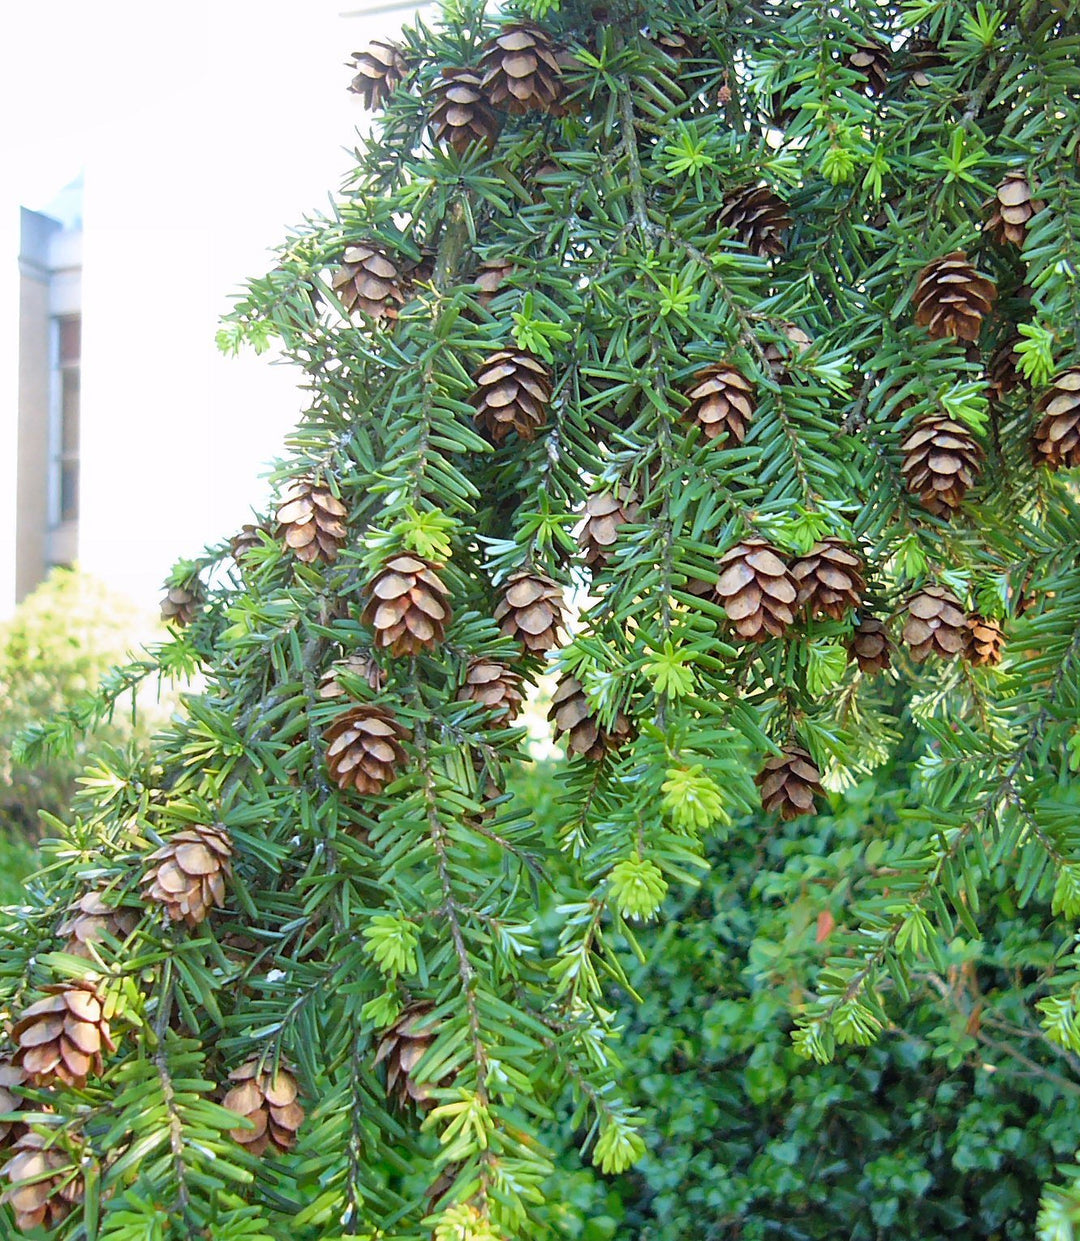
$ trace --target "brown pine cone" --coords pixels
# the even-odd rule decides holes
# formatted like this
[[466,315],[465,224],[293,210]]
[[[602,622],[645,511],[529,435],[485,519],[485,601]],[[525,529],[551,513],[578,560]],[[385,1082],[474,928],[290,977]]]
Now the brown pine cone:
[[874,96],[882,96],[887,89],[891,58],[891,54],[888,48],[876,43],[872,43],[859,46],[847,56],[847,63],[865,79],[864,88],[867,95]]
[[922,662],[932,655],[949,658],[961,653],[965,648],[967,640],[967,617],[961,604],[948,589],[929,584],[913,594],[906,604],[907,618],[903,630],[903,638],[916,662]]
[[781,328],[789,344],[785,347],[775,340],[768,340],[762,348],[762,357],[772,376],[778,383],[789,384],[793,381],[787,365],[791,357],[801,354],[811,347],[813,340],[802,328],[792,323],[783,323]]
[[301,561],[311,563],[318,559],[333,564],[347,540],[348,531],[343,519],[347,516],[348,508],[330,490],[310,479],[295,481],[276,515],[280,525],[280,535]]
[[553,724],[555,738],[567,735],[567,748],[570,755],[580,755],[591,761],[599,761],[610,751],[617,749],[634,737],[635,731],[632,722],[622,711],[618,713],[613,729],[609,731],[602,727],[590,708],[583,686],[574,676],[563,674],[553,695],[548,717]]
[[735,545],[720,559],[716,594],[739,636],[745,640],[764,641],[769,637],[780,637],[794,621],[797,592],[795,581],[779,553],[761,538],[748,538]]
[[264,526],[245,523],[237,534],[230,539],[230,552],[235,562],[240,565],[244,563],[250,552],[263,546],[261,534],[268,533]]
[[111,1052],[117,1050],[104,1014],[104,1003],[95,986],[86,980],[45,986],[46,997],[26,1008],[12,1027],[11,1036],[17,1048],[12,1060],[15,1065],[22,1068],[30,1082],[37,1086],[48,1086],[57,1081],[78,1089],[85,1087],[90,1072],[100,1076],[103,1070],[102,1047]]
[[378,796],[395,777],[406,756],[400,741],[409,735],[408,730],[387,710],[373,704],[359,704],[336,717],[324,731],[323,737],[327,744],[326,761],[332,778],[343,792],[353,788],[363,796]]
[[988,314],[997,297],[997,289],[993,282],[975,269],[963,251],[955,251],[930,263],[918,274],[914,298],[916,310],[915,323],[926,328],[931,338],[938,339],[950,336],[975,343],[979,336],[983,317]]
[[1037,465],[1043,465],[1053,470],[1080,467],[1080,366],[1072,366],[1058,373],[1053,380],[1050,388],[1040,397],[1035,406],[1035,412],[1042,416],[1035,430],[1033,440],[1034,457]]
[[513,574],[507,581],[502,597],[494,610],[494,618],[505,636],[519,640],[529,653],[544,653],[560,644],[560,630],[566,620],[562,588],[555,581],[535,570],[528,570]]
[[798,591],[796,605],[805,608],[810,616],[825,615],[837,621],[843,620],[849,609],[857,609],[865,584],[862,574],[862,559],[839,538],[828,537],[813,546],[810,551],[796,560],[790,569]]
[[416,1080],[413,1071],[438,1033],[439,1023],[431,1021],[430,1015],[435,1006],[427,1001],[408,1006],[398,1019],[382,1036],[374,1061],[374,1067],[384,1062],[387,1066],[386,1091],[399,1107],[406,1107],[411,1101],[423,1110],[434,1106],[431,1090],[440,1084]]
[[362,622],[373,627],[375,647],[389,650],[393,656],[414,655],[443,643],[445,639],[445,628],[453,618],[448,591],[435,570],[442,567],[410,553],[391,556],[372,582],[370,600],[362,615]]
[[650,40],[667,55],[676,60],[691,59],[699,57],[702,53],[700,43],[682,31],[672,27],[666,31],[655,33]]
[[[26,1084],[27,1076],[23,1068],[15,1064],[10,1059],[4,1058],[0,1060],[0,1115],[23,1110],[23,1094],[21,1088]],[[0,1121],[0,1150],[5,1149],[15,1144],[27,1130],[25,1124],[19,1121]]]
[[192,929],[202,923],[214,908],[224,908],[226,880],[231,874],[232,843],[226,829],[220,825],[197,825],[179,832],[145,859],[151,865],[142,881],[146,899],[162,903],[171,921],[182,921]]
[[615,489],[592,494],[586,500],[577,534],[579,546],[583,549],[585,563],[590,566],[602,566],[606,561],[616,541],[620,527],[635,522],[638,514],[638,503],[635,495],[626,484],[619,483]]
[[475,141],[490,149],[495,145],[502,123],[488,99],[480,76],[472,69],[445,66],[433,88],[435,103],[430,116],[435,142],[446,142],[460,156],[464,156]]
[[349,66],[357,71],[349,87],[350,91],[361,96],[365,105],[369,110],[381,106],[408,74],[408,65],[401,48],[392,42],[376,38],[362,51],[353,53],[354,62]]
[[967,630],[967,642],[963,654],[974,667],[994,666],[1000,663],[1003,655],[1005,639],[1000,623],[996,620],[975,613],[968,616],[966,624]]
[[524,701],[521,676],[506,665],[484,656],[473,656],[469,661],[464,680],[455,697],[458,702],[473,702],[489,710],[494,720],[507,724],[517,717]]
[[524,440],[531,441],[547,421],[547,409],[552,395],[552,378],[550,369],[542,360],[527,351],[512,348],[497,351],[486,358],[474,376],[477,387],[471,398],[477,419],[497,445],[513,430]]
[[516,270],[515,265],[510,258],[484,259],[480,264],[481,269],[473,281],[479,288],[477,299],[481,305],[486,307],[497,294],[502,286]]
[[1016,388],[1027,382],[1020,368],[1021,356],[1015,347],[1022,341],[1020,335],[1013,331],[1000,341],[993,351],[986,366],[986,377],[990,399],[1000,403]]
[[356,654],[334,662],[320,677],[319,697],[325,699],[343,696],[348,692],[337,678],[339,672],[343,671],[365,681],[373,691],[380,692],[385,686],[387,676],[370,655]]
[[162,621],[183,629],[192,623],[203,606],[204,594],[200,583],[195,578],[186,586],[169,586],[160,604]]
[[57,928],[57,934],[69,937],[63,951],[92,960],[93,955],[90,945],[100,942],[107,934],[118,941],[123,941],[136,927],[139,919],[133,910],[116,907],[105,900],[100,889],[96,888],[88,891],[68,909],[67,915]]
[[254,1156],[262,1156],[271,1145],[277,1153],[286,1154],[296,1145],[297,1132],[306,1115],[298,1101],[299,1089],[297,1080],[291,1072],[280,1066],[272,1080],[268,1072],[260,1070],[260,1061],[255,1057],[229,1074],[229,1080],[236,1083],[227,1093],[222,1101],[223,1107],[244,1117],[254,1125],[254,1129],[238,1128],[229,1131],[231,1137]]
[[1045,202],[1033,198],[1031,186],[1024,172],[1015,170],[1008,173],[996,190],[995,197],[987,206],[991,212],[985,226],[985,231],[1001,245],[1011,244],[1021,249],[1025,243],[1028,224],[1032,217],[1045,208]]
[[766,185],[743,186],[727,193],[715,222],[718,227],[732,230],[736,238],[744,244],[750,252],[760,257],[778,256],[784,252],[785,244],[782,234],[790,229],[792,222],[786,203]]
[[983,454],[970,429],[942,412],[929,412],[919,417],[901,444],[903,454],[902,473],[909,490],[920,497],[921,502],[934,515],[947,519],[959,508],[967,491],[976,479]]
[[11,1207],[15,1217],[15,1225],[21,1232],[30,1232],[43,1227],[52,1230],[66,1218],[74,1205],[82,1200],[85,1190],[84,1182],[76,1159],[55,1141],[49,1146],[50,1139],[28,1130],[22,1134],[15,1145],[15,1153],[4,1169],[4,1176],[10,1184],[2,1200]]
[[358,309],[377,322],[383,319],[395,320],[398,316],[398,308],[405,303],[407,282],[401,260],[390,255],[384,246],[372,243],[363,242],[347,248],[342,259],[342,264],[332,278],[332,287],[346,312],[350,314]]
[[778,813],[783,820],[788,821],[816,811],[815,797],[825,795],[820,783],[820,774],[809,753],[798,745],[785,746],[781,754],[768,757],[754,782],[760,787],[763,809],[768,813]]
[[562,112],[562,69],[555,49],[548,34],[540,27],[529,21],[518,21],[506,25],[485,44],[481,63],[482,85],[492,106],[520,116],[533,109],[559,116]]
[[882,621],[876,618],[867,616],[862,619],[854,631],[849,646],[849,653],[857,662],[862,673],[871,675],[889,669],[891,662],[892,645],[886,627]]
[[742,445],[756,407],[756,386],[731,364],[722,362],[708,366],[698,371],[684,394],[690,402],[689,414],[698,422],[707,438],[711,440],[723,437],[725,445]]

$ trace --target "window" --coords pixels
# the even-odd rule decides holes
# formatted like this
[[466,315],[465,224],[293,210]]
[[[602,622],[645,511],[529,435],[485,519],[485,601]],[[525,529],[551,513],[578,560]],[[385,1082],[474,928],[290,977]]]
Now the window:
[[54,438],[54,477],[52,493],[54,497],[54,525],[77,521],[78,515],[80,387],[81,321],[77,315],[57,319],[57,422]]

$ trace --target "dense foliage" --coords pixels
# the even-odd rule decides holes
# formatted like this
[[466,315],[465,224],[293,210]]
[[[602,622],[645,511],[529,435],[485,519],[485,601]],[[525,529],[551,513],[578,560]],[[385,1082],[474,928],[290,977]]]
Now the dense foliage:
[[[305,223],[253,284],[220,334],[225,348],[272,338],[300,369],[308,399],[260,525],[178,567],[166,608],[177,638],[124,680],[199,663],[207,684],[147,755],[98,761],[33,905],[4,930],[11,1059],[0,1087],[23,1102],[6,1199],[19,1228],[55,1226],[63,1237],[489,1241],[562,1232],[552,1144],[561,1123],[604,1177],[640,1167],[625,1222],[644,1237],[695,1207],[694,1231],[792,1229],[835,1176],[838,1200],[807,1216],[827,1236],[846,1196],[870,1201],[857,1226],[1029,1231],[1035,1182],[1072,1143],[1070,1074],[1080,1053],[1072,924],[1080,913],[1080,865],[1072,766],[1080,762],[1079,12],[1074,2],[536,1],[507,15],[455,0],[440,27],[357,54],[355,88],[383,119],[330,215]],[[701,952],[680,1016],[642,1033],[632,1055],[680,1072],[679,1047],[713,1040],[730,1064],[696,1091],[715,1140],[681,1133],[687,1114],[650,1133],[642,1091],[619,1064],[616,1005]],[[513,721],[527,683],[558,669],[551,715],[571,754],[553,847],[526,800],[503,795],[521,737]],[[982,1180],[959,1137],[925,1134],[943,1104],[1001,1106],[998,1176]],[[1067,1168],[1041,1207],[1044,1241],[1069,1241],[1080,1200]],[[68,716],[41,722],[27,750],[58,748],[74,729]],[[926,1143],[917,1175],[881,1130]],[[845,1131],[806,1169],[808,1128]],[[879,803],[859,813],[862,779],[879,768]],[[823,963],[805,955],[815,906]]]

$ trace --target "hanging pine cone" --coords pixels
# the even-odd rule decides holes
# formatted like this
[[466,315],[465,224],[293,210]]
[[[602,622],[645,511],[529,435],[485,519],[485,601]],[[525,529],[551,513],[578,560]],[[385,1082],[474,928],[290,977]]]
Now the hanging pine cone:
[[609,730],[603,728],[592,711],[581,683],[570,674],[563,674],[553,695],[548,717],[553,724],[556,739],[566,734],[568,754],[582,756],[591,761],[599,761],[610,751],[616,750],[634,737],[635,731],[629,718],[621,710],[617,715],[613,728]]
[[456,695],[456,701],[476,703],[491,712],[493,720],[508,724],[518,715],[524,701],[521,676],[503,663],[484,656],[473,656],[469,661],[464,680]]
[[914,85],[921,88],[931,85],[933,72],[949,63],[949,59],[934,42],[924,38],[914,38],[909,40],[904,49],[906,56],[906,68]]
[[94,985],[86,980],[45,986],[46,997],[26,1008],[12,1027],[11,1036],[17,1048],[12,1060],[26,1073],[28,1081],[37,1086],[47,1086],[57,1081],[78,1089],[84,1088],[90,1072],[100,1075],[103,1069],[102,1047],[111,1052],[116,1050],[104,1012],[103,1000]]
[[432,1089],[439,1084],[419,1081],[413,1076],[413,1071],[436,1036],[440,1024],[429,1019],[435,1005],[425,1002],[409,1006],[382,1037],[374,1061],[375,1067],[384,1062],[387,1066],[386,1088],[388,1096],[395,1100],[399,1107],[404,1107],[413,1102],[423,1109],[433,1106]]
[[941,412],[929,412],[919,417],[901,444],[903,455],[902,472],[909,490],[920,497],[921,502],[932,514],[947,519],[959,508],[965,494],[975,481],[983,454],[969,427]]
[[91,889],[70,907],[64,920],[57,928],[57,934],[69,937],[63,951],[92,960],[91,945],[102,941],[106,935],[122,942],[135,928],[139,919],[133,910],[115,907],[104,899],[99,889]]
[[452,617],[449,593],[436,571],[440,566],[407,552],[390,557],[372,582],[370,599],[362,615],[362,622],[373,627],[375,646],[397,656],[413,655],[444,643],[445,629]]
[[[23,1095],[22,1088],[27,1080],[25,1070],[5,1058],[0,1060],[0,1114],[9,1114],[23,1109]],[[0,1121],[0,1149],[5,1149],[15,1144],[27,1130],[25,1125],[18,1121]]]
[[798,558],[790,570],[798,591],[796,605],[805,608],[809,616],[825,615],[837,621],[843,620],[849,610],[858,608],[865,583],[862,576],[862,559],[839,538],[828,537],[813,546],[806,554]]
[[984,230],[1001,245],[1011,244],[1021,249],[1025,243],[1028,224],[1033,216],[1045,208],[1045,202],[1032,198],[1032,189],[1025,173],[1021,171],[1010,171],[996,189],[995,197],[988,206],[991,211]]
[[700,43],[684,32],[673,27],[665,31],[658,32],[652,36],[651,41],[657,47],[670,57],[678,61],[700,57],[702,53]]
[[735,545],[720,560],[716,594],[739,636],[745,640],[763,641],[770,637],[780,637],[794,621],[797,592],[795,581],[778,552],[761,538],[748,538]]
[[78,1162],[63,1147],[38,1133],[27,1131],[21,1135],[15,1145],[15,1153],[4,1169],[4,1175],[10,1186],[3,1196],[3,1201],[11,1207],[15,1217],[15,1225],[21,1232],[30,1232],[43,1227],[52,1230],[66,1218],[75,1204],[82,1201],[85,1189]]
[[1000,404],[1009,394],[1026,381],[1020,368],[1021,356],[1016,347],[1022,339],[1018,333],[1010,332],[993,350],[986,367],[986,377],[990,399]]
[[847,56],[847,63],[863,77],[865,92],[871,96],[882,96],[887,89],[891,58],[889,49],[879,44],[874,43],[859,46]]
[[488,99],[480,76],[472,69],[445,66],[433,89],[435,103],[430,119],[436,142],[445,142],[463,156],[474,142],[479,142],[489,149],[494,146],[501,128],[501,122]]
[[222,1100],[223,1107],[244,1117],[254,1125],[254,1129],[238,1128],[229,1131],[231,1137],[255,1157],[263,1155],[269,1147],[282,1154],[287,1154],[296,1144],[297,1132],[306,1115],[298,1101],[299,1089],[296,1078],[286,1069],[280,1066],[272,1080],[268,1072],[260,1071],[260,1062],[256,1057],[229,1074],[229,1080],[235,1083]]
[[371,690],[379,693],[385,686],[387,676],[370,655],[356,654],[334,662],[320,678],[319,697],[325,699],[343,696],[349,693],[338,679],[339,672],[345,672],[365,681]]
[[497,351],[486,358],[473,377],[477,387],[471,398],[477,419],[497,445],[514,430],[524,440],[531,441],[547,421],[547,411],[552,392],[552,373],[543,361],[528,351],[513,348]]
[[889,669],[891,662],[892,645],[886,627],[882,621],[876,618],[867,616],[861,620],[854,631],[849,646],[849,653],[857,662],[862,673],[871,675]]
[[196,825],[177,833],[163,846],[149,855],[146,861],[152,865],[142,880],[146,899],[162,903],[170,920],[181,921],[193,928],[202,923],[214,908],[223,908],[225,903],[225,881],[231,874],[232,844],[224,825]]
[[914,660],[921,663],[932,655],[950,658],[964,651],[967,639],[967,617],[960,603],[950,591],[940,586],[928,585],[913,594],[906,603],[907,617],[903,630],[903,637],[910,649]]
[[698,421],[707,439],[712,440],[722,437],[727,446],[742,445],[756,407],[756,386],[730,363],[717,363],[697,371],[685,394],[690,403],[689,414]]
[[263,546],[262,534],[267,532],[264,526],[245,523],[237,534],[230,539],[230,551],[234,561],[239,565],[243,565],[250,553]]
[[764,364],[768,367],[773,379],[782,384],[790,384],[793,380],[787,364],[792,357],[801,354],[811,347],[813,341],[809,334],[793,323],[785,322],[780,327],[788,344],[783,346],[778,340],[768,340],[762,348],[762,357]]
[[627,485],[619,482],[615,489],[592,494],[586,499],[577,536],[586,564],[593,567],[604,565],[616,541],[620,527],[635,522],[638,514],[638,503],[635,495]]
[[494,617],[505,636],[521,641],[529,653],[542,654],[560,644],[560,629],[566,622],[562,589],[554,580],[534,570],[517,572],[508,579],[501,599],[495,608]]
[[483,259],[480,270],[473,281],[479,288],[477,299],[482,306],[487,307],[516,269],[512,259],[508,258]]
[[968,616],[966,624],[968,639],[963,654],[974,667],[997,666],[1002,660],[1005,639],[1000,623],[992,618],[988,618],[976,613]]
[[547,33],[533,22],[517,21],[506,25],[485,44],[481,62],[482,84],[491,105],[519,116],[533,110],[561,115],[562,71],[556,51]]
[[343,520],[347,515],[348,509],[329,489],[310,480],[296,480],[276,514],[280,526],[280,535],[301,561],[311,563],[319,559],[333,564],[347,539],[348,532]]
[[171,624],[178,628],[185,628],[194,621],[202,607],[204,600],[202,588],[196,579],[183,586],[168,586],[160,605],[161,618],[164,623]]
[[782,234],[791,227],[792,221],[785,202],[766,185],[741,187],[726,194],[721,209],[716,218],[716,226],[731,230],[750,252],[760,257],[776,256],[783,253],[785,246]]
[[809,753],[798,745],[785,746],[781,754],[768,757],[754,782],[760,787],[763,808],[768,813],[778,813],[783,820],[788,821],[816,811],[815,798],[824,795],[820,782],[820,774]]
[[1065,369],[1056,375],[1048,391],[1043,394],[1036,403],[1035,412],[1042,415],[1034,433],[1033,447],[1036,464],[1053,469],[1080,467],[1080,365]]
[[342,264],[332,277],[332,287],[347,314],[358,309],[374,321],[395,320],[398,316],[398,307],[406,302],[406,279],[401,261],[391,256],[384,246],[365,242],[347,248],[342,259]]
[[916,310],[915,320],[918,325],[926,327],[931,338],[938,339],[950,336],[975,343],[979,336],[983,317],[989,312],[997,296],[996,286],[990,279],[978,273],[963,251],[955,251],[930,263],[918,274],[914,298]]
[[327,744],[326,761],[332,778],[343,792],[353,788],[362,796],[377,796],[395,777],[406,756],[400,740],[408,736],[408,731],[387,709],[371,704],[360,704],[337,716],[324,731],[323,737]]
[[353,63],[349,66],[357,71],[349,87],[352,92],[360,95],[369,110],[381,106],[408,74],[408,65],[401,48],[392,42],[376,38],[362,51],[353,53]]

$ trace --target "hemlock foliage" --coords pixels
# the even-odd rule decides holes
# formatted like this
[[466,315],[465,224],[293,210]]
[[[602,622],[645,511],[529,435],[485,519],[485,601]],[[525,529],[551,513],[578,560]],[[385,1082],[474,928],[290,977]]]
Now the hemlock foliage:
[[[567,1233],[557,1195],[594,1192],[553,1165],[560,1132],[570,1131],[596,1176],[642,1177],[618,1227],[658,1237],[690,1202],[695,1230],[798,1228],[802,1212],[753,1204],[831,1183],[827,1146],[805,1174],[807,1124],[838,1135],[846,1194],[869,1202],[861,1228],[1028,1230],[1035,1182],[1048,1178],[1037,1229],[1043,1241],[1067,1241],[1080,1214],[1080,1173],[1053,1162],[1076,1141],[1069,1118],[1080,1039],[1074,925],[1080,906],[1075,784],[1080,643],[1079,357],[1078,7],[1073,1],[609,4],[540,1],[499,15],[453,0],[439,25],[357,58],[364,92],[384,113],[331,214],[297,228],[221,330],[225,348],[277,340],[308,394],[260,527],[178,566],[171,580],[175,639],[112,686],[198,669],[207,682],[146,756],[104,756],[90,769],[31,905],[4,926],[3,997],[15,1063],[0,1083],[19,1105],[6,1206],[22,1229],[51,1224],[59,1237],[479,1241]],[[571,751],[553,840],[505,781],[523,735],[512,718],[520,683],[535,681],[547,657],[560,671],[553,716]],[[976,1202],[958,1202],[932,1142],[921,1174],[886,1148],[887,1129],[909,1153],[942,1109],[989,1097],[1000,1110],[1001,1173]],[[641,1110],[690,1053],[710,1042],[736,1063],[701,1086],[707,1155]],[[35,728],[26,755],[62,748],[79,722],[60,714]],[[766,1101],[789,1096],[787,1136],[764,1144],[754,1128]],[[672,985],[676,1016],[649,983],[696,953]],[[620,1020],[641,1032],[621,1063]],[[830,1204],[806,1226],[828,1236]],[[581,605],[565,634],[561,597]],[[683,993],[689,977],[717,1002]]]

